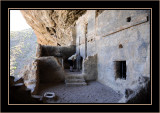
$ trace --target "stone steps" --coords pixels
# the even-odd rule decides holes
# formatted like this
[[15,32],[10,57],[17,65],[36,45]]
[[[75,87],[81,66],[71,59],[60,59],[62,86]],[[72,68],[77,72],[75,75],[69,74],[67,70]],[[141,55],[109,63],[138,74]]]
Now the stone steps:
[[83,79],[66,79],[65,82],[68,83],[72,83],[77,82],[77,83],[81,82],[85,82],[85,80]]
[[87,85],[85,81],[83,76],[81,75],[69,75],[65,78],[65,82],[66,86],[82,86]]
[[76,75],[72,74],[74,75],[68,75],[64,78],[69,79],[81,79],[85,78],[81,75]]
[[86,82],[83,82],[79,83],[66,83],[66,86],[82,86],[87,85]]

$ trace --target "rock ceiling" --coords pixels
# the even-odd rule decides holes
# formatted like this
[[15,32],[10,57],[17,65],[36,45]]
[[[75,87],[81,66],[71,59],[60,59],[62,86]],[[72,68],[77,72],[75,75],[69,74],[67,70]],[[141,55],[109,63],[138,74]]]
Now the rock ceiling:
[[35,33],[37,36],[37,41],[39,44],[46,45],[54,45],[52,46],[62,45],[60,46],[70,45],[73,40],[72,37],[72,30],[74,26],[76,20],[86,12],[86,10],[21,10],[22,15],[23,15],[27,22],[33,29]]

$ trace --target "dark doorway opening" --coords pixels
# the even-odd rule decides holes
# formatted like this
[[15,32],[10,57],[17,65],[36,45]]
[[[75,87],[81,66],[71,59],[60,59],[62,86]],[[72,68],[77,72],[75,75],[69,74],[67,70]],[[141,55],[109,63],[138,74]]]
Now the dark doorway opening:
[[77,71],[81,71],[82,69],[82,67],[83,57],[81,57],[80,54],[77,58],[77,63],[76,61],[77,65]]
[[115,61],[115,79],[119,78],[122,79],[126,79],[126,61]]

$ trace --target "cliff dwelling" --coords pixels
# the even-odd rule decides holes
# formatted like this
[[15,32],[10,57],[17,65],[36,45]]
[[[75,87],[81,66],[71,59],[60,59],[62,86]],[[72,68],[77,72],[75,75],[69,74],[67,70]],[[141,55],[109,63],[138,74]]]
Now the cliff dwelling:
[[21,12],[26,21],[32,28],[36,36],[37,41],[36,56],[35,60],[32,62],[28,62],[28,65],[22,70],[21,77],[17,79],[16,77],[10,75],[10,103],[14,104],[17,103],[21,104],[26,103],[39,103],[43,104],[50,103],[66,103],[64,104],[71,103],[102,103],[106,104],[111,103],[151,104],[150,66],[150,10],[21,10]]

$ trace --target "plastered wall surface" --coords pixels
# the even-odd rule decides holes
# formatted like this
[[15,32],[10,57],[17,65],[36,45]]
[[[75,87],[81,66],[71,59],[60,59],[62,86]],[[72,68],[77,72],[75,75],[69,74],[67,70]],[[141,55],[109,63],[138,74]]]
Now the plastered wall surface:
[[[117,91],[124,93],[126,88],[134,89],[139,86],[139,79],[143,77],[150,77],[150,10],[105,10],[97,15],[97,10],[88,10],[86,14],[79,18],[76,24],[76,52],[80,54],[85,61],[88,56],[92,56],[97,55],[97,66],[94,66],[94,68],[87,70],[90,71],[97,70],[97,80],[106,85],[111,87]],[[126,61],[126,80],[120,79],[115,79],[115,61]],[[89,65],[84,63],[84,69]],[[122,48],[119,48],[120,43],[122,46]],[[85,37],[87,40],[86,42]]]

